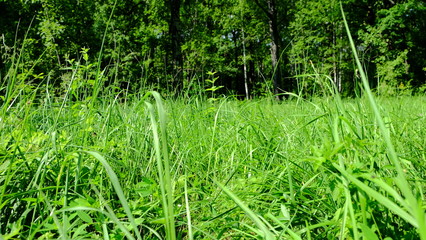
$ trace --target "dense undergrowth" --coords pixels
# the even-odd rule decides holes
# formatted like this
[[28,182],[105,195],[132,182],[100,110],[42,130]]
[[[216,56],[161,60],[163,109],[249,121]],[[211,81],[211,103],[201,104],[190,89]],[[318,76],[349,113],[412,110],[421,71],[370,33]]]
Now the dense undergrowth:
[[[114,100],[97,103],[91,106],[83,102],[57,102],[53,99],[45,99],[44,104],[34,104],[29,101],[18,101],[1,117],[0,164],[0,229],[3,239],[47,239],[52,238],[75,239],[99,238],[108,239],[137,238],[148,239],[161,238],[194,239],[246,239],[267,237],[285,239],[418,239],[420,230],[424,225],[405,195],[406,190],[412,191],[421,211],[424,211],[426,143],[426,97],[383,98],[378,101],[408,185],[403,190],[398,188],[399,175],[388,154],[386,143],[367,101],[363,99],[341,101],[332,98],[307,102],[297,101],[278,102],[271,100],[238,101],[226,99],[211,102],[195,98],[187,100],[164,100],[164,107],[156,94],[158,106],[154,108],[144,103],[151,100],[146,95],[125,103],[120,103]],[[167,115],[151,122],[152,113],[159,111]],[[169,172],[164,172],[164,162],[170,162]],[[161,196],[171,196],[171,202]],[[166,227],[171,219],[174,226]],[[162,181],[158,176],[162,170]]]
[[214,73],[211,87],[206,90],[210,98],[197,97],[167,97],[164,101],[158,92],[130,96],[118,94],[114,88],[102,89],[104,78],[99,68],[92,83],[79,76],[79,67],[75,69],[69,83],[60,94],[52,93],[50,86],[29,87],[19,73],[19,57],[15,59],[1,86],[0,131],[0,239],[269,239],[426,239],[425,197],[426,151],[426,96],[382,98],[374,99],[351,38],[348,33],[363,84],[363,97],[341,100],[330,85],[330,97],[308,100],[296,97],[281,102],[271,98],[241,101],[215,96]]

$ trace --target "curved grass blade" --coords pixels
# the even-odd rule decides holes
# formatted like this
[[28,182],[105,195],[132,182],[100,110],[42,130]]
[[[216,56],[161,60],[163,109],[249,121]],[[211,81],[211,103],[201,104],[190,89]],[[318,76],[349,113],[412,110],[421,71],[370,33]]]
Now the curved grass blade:
[[227,188],[218,182],[214,180],[213,180],[222,190],[224,192],[245,212],[252,220],[256,225],[263,233],[263,238],[267,240],[271,240],[275,239],[274,235],[273,234],[262,221],[251,209],[247,206],[233,193]]
[[103,156],[96,152],[88,151],[83,151],[91,155],[97,159],[103,166],[104,167],[117,195],[132,226],[137,237],[137,239],[142,239],[142,238],[139,232],[134,218],[126,199],[124,195],[124,193],[120,184],[117,176],[111,167]]
[[[166,114],[163,106],[161,97],[158,92],[153,91],[148,93],[152,95],[156,101],[157,110],[160,126],[160,130],[158,127],[155,111],[153,106],[151,103],[145,102],[145,104],[148,109],[150,115],[153,137],[154,141],[154,147],[156,155],[158,173],[159,177],[161,194],[165,220],[166,236],[167,239],[172,240],[176,239],[176,234],[174,218],[173,193],[171,176],[167,142],[166,119]],[[161,135],[161,142],[160,140],[159,131]]]
[[[368,100],[376,118],[380,130],[381,130],[386,147],[388,156],[391,162],[396,169],[397,177],[393,179],[396,185],[402,193],[403,197],[406,199],[410,212],[408,213],[404,211],[400,212],[400,216],[407,220],[411,224],[416,227],[420,237],[422,240],[426,240],[426,221],[425,210],[423,206],[423,200],[420,198],[416,198],[416,193],[409,187],[410,185],[404,172],[391,139],[390,133],[382,117],[368,82],[367,77],[359,59],[354,42],[352,38],[348,24],[344,12],[342,3],[340,3],[341,12],[350,44],[361,78],[363,84],[364,92],[367,96]],[[381,195],[376,197],[383,201],[388,200],[391,204],[393,202]],[[366,189],[366,185],[351,176],[353,178],[358,181],[357,186],[362,186]],[[374,192],[369,189],[369,194],[375,194]],[[396,210],[388,206],[384,205],[391,210]]]
[[407,212],[404,210],[397,204],[396,203],[380,193],[373,189],[356,178],[350,174],[342,168],[336,164],[332,165],[344,176],[348,179],[354,184],[367,193],[367,194],[375,199],[390,210],[399,216],[404,219],[412,225],[417,228],[418,224],[415,218]]
[[67,212],[88,211],[92,211],[99,212],[108,217],[116,224],[125,235],[128,239],[133,240],[135,239],[132,235],[127,229],[114,214],[111,214],[107,212],[96,208],[80,206],[75,206],[77,207],[71,207],[62,209],[57,211],[58,212]]

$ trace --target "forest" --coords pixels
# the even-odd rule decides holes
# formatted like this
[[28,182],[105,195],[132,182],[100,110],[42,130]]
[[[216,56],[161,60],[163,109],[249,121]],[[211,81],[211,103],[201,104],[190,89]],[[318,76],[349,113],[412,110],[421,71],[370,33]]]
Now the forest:
[[380,1],[328,0],[207,0],[203,1],[185,0],[100,0],[88,1],[66,0],[1,0],[0,5],[1,62],[0,68],[2,87],[12,66],[19,72],[19,78],[23,86],[30,88],[44,84],[53,87],[52,91],[60,95],[69,84],[74,70],[78,69],[77,81],[73,84],[73,89],[90,90],[97,81],[103,87],[118,88],[132,94],[145,89],[159,90],[170,95],[197,95],[209,89],[221,95],[249,98],[275,94],[295,93],[301,97],[328,95],[327,86],[333,84],[342,96],[353,97],[360,93],[360,80],[345,31],[340,10],[340,2],[346,14],[349,26],[371,87],[379,94],[394,95],[424,93],[426,81],[426,2],[421,0],[384,0]]
[[418,0],[59,0],[0,0],[0,240],[30,239],[179,240],[211,239],[302,240],[330,239],[377,240],[426,240],[426,2]]

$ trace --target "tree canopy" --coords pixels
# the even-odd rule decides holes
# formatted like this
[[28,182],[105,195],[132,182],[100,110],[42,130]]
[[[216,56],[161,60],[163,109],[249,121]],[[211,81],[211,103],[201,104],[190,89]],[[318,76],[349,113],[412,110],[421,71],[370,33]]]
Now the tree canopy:
[[102,72],[102,85],[128,89],[134,92],[144,88],[154,88],[177,94],[197,94],[208,87],[212,72],[217,80],[215,84],[223,87],[218,92],[247,98],[272,93],[294,92],[302,96],[327,94],[326,88],[332,83],[344,96],[355,96],[358,92],[358,76],[343,25],[340,9],[340,1],[345,12],[371,85],[379,94],[424,93],[426,86],[426,2],[417,0],[372,1],[335,0],[204,0],[200,1],[188,0],[95,0],[91,1],[61,0],[0,0],[1,80],[4,87],[10,68],[14,67],[18,72],[22,83],[29,86],[50,83],[58,92],[70,82],[72,70],[78,69],[84,80],[74,87],[89,87]]

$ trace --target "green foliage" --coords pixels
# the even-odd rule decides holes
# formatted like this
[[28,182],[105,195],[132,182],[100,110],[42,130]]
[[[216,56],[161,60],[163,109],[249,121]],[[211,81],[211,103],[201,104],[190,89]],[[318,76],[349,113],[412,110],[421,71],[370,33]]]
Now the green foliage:
[[[290,50],[289,57],[291,64],[292,73],[297,82],[297,92],[303,96],[326,95],[331,94],[328,90],[324,91],[324,85],[331,79],[337,90],[345,96],[354,94],[353,90],[356,85],[354,81],[354,64],[348,46],[348,42],[344,35],[339,6],[340,1],[332,0],[327,0],[323,1],[298,1],[294,10],[294,19],[290,24],[291,31],[293,36],[292,46]],[[344,1],[342,2],[346,7],[352,2],[350,1]],[[350,19],[356,21],[356,19]]]
[[[170,9],[171,2],[137,0],[115,1],[1,0],[0,7],[1,44],[0,123],[0,239],[100,239],[174,239],[254,239],[263,237],[281,239],[424,239],[425,144],[425,98],[405,96],[424,91],[425,57],[425,5],[420,1],[342,1],[358,46],[354,51],[360,56],[354,58],[341,21],[339,2],[330,0],[277,1],[279,34],[282,41],[280,62],[287,83],[297,82],[295,92],[287,95],[297,97],[297,101],[272,102],[274,70],[272,66],[270,17],[267,10],[269,1],[182,1],[179,9]],[[183,65],[176,68],[170,29],[172,11],[179,11]],[[261,100],[238,101],[220,97],[228,93],[243,96],[243,83],[247,83],[252,97],[270,96]],[[182,71],[184,99],[176,89],[175,76],[171,69]],[[398,95],[398,98],[373,99],[369,84],[381,95]],[[341,100],[338,91],[345,95],[366,95],[368,99]],[[166,101],[156,92],[144,95],[146,89],[160,90]],[[155,107],[146,98],[153,95]],[[320,100],[316,96],[330,96]]]
[[371,51],[372,62],[376,64],[377,70],[375,78],[379,79],[379,92],[392,95],[400,94],[399,89],[401,85],[405,88],[417,87],[422,84],[424,76],[421,76],[421,70],[425,63],[425,59],[417,58],[418,54],[425,54],[425,48],[417,43],[426,41],[426,35],[420,32],[425,25],[424,19],[426,12],[426,7],[424,3],[420,1],[407,0],[389,7],[384,7],[377,9],[375,14],[377,19],[374,25],[370,25],[360,31],[359,35],[368,51]]
[[[48,91],[43,88],[34,88],[17,99],[0,117],[0,233],[3,238],[52,238],[93,239],[100,238],[121,239],[124,235],[128,238],[161,239],[171,235],[174,228],[176,238],[199,239],[258,238],[264,234],[280,239],[393,238],[419,238],[420,223],[416,219],[407,191],[418,192],[414,196],[419,204],[417,210],[421,217],[425,170],[425,118],[424,97],[378,98],[388,136],[381,133],[383,129],[365,99],[348,100],[328,99],[302,102],[290,101],[283,103],[267,100],[240,101],[220,99],[213,105],[201,97],[165,100],[153,106],[145,105],[147,94],[122,103],[109,97],[90,105],[85,101],[72,101],[50,96],[45,92],[43,105],[34,100],[33,93]],[[390,137],[398,154],[399,170],[392,160],[384,137]],[[401,168],[409,180],[405,190],[399,189]],[[82,62],[92,60],[86,48],[82,53]],[[155,93],[156,100],[160,101],[159,94]]]
[[[384,141],[385,142],[386,150],[389,160],[394,167],[396,176],[393,180],[393,185],[383,181],[375,181],[376,184],[380,186],[382,190],[386,192],[396,200],[394,202],[385,196],[377,192],[373,189],[359,181],[344,171],[342,162],[341,161],[339,171],[346,177],[361,189],[365,191],[368,195],[372,197],[416,228],[421,239],[426,239],[426,233],[425,210],[423,207],[423,199],[419,197],[423,191],[420,189],[408,189],[406,185],[409,185],[408,178],[403,168],[403,166],[397,154],[389,132],[389,127],[385,125],[384,119],[379,109],[376,101],[369,86],[365,73],[359,60],[353,40],[347,23],[342,5],[341,4],[341,9],[347,33],[357,66],[360,72],[363,88],[373,112]],[[337,168],[337,164],[333,166]]]
[[82,59],[77,60],[73,59],[66,59],[68,66],[61,69],[62,71],[67,72],[62,75],[61,88],[65,90],[63,95],[70,95],[69,97],[71,101],[77,101],[90,100],[91,93],[94,91],[96,80],[97,63],[93,63],[89,59],[89,49],[83,48],[81,51]]
[[215,76],[216,72],[210,72],[210,71],[206,73],[210,76],[210,79],[206,79],[206,81],[208,84],[209,85],[207,89],[204,90],[209,93],[210,96],[209,101],[215,101],[219,99],[215,98],[215,92],[220,89],[224,87],[222,86],[217,86],[216,87],[215,82],[220,78]]
[[[0,73],[3,83],[8,71],[13,64],[11,58],[20,58],[18,69],[23,73],[25,85],[54,83],[54,87],[67,86],[69,72],[62,70],[69,67],[68,59],[81,59],[81,48],[90,49],[92,62],[97,64],[96,79],[102,71],[102,77],[108,77],[102,84],[122,88],[131,93],[150,88],[166,90],[170,95],[176,95],[176,91],[184,95],[199,94],[203,84],[209,77],[206,72],[214,70],[220,73],[219,84],[224,87],[220,92],[242,96],[247,94],[252,97],[269,95],[278,87],[304,97],[314,95],[327,95],[322,86],[324,82],[331,80],[343,96],[352,96],[358,94],[360,80],[351,57],[338,9],[338,0],[313,1],[309,0],[287,1],[252,0],[246,1],[150,1],[146,0],[106,1],[67,1],[49,0],[19,1],[5,0],[0,2],[2,13],[0,17],[1,53]],[[355,40],[360,42],[358,49],[371,86],[381,94],[414,94],[422,92],[421,88],[425,83],[424,73],[426,36],[424,32],[426,8],[423,1],[408,0],[392,2],[380,1],[347,1],[342,2],[348,13],[349,24],[353,29]],[[279,46],[279,59],[273,61],[271,55],[272,38]],[[275,39],[271,33],[271,20],[275,23]],[[178,9],[173,9],[171,3],[178,3]],[[278,74],[284,77],[276,83]],[[273,69],[274,61],[278,61],[277,68]],[[176,25],[172,17],[179,17]],[[271,15],[272,5],[277,9]],[[62,87],[59,93],[66,90]]]

